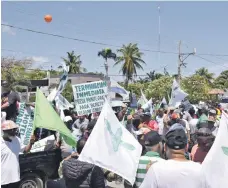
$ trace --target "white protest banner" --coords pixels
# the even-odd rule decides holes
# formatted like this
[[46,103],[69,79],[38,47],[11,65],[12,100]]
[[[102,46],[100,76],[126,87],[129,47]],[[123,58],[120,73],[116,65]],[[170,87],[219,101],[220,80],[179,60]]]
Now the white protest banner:
[[220,125],[214,142],[210,150],[204,160],[202,164],[203,171],[206,177],[206,181],[208,185],[208,188],[227,188],[228,186],[228,114],[223,113],[220,121]]
[[172,92],[170,102],[169,100],[169,105],[174,107],[178,107],[181,103],[181,101],[185,99],[185,97],[186,97],[189,95],[182,90],[181,89],[179,85],[176,81],[176,79],[174,79],[172,87]]
[[55,139],[54,135],[50,135],[52,136],[49,136],[36,142],[35,142],[30,151],[30,152],[34,153],[33,152],[45,151],[50,149],[53,148],[55,140]]
[[79,116],[81,115],[85,115],[101,111],[104,103],[105,101],[105,95],[106,97],[108,93],[108,89],[107,84],[105,81],[96,81],[98,82],[94,82],[86,83],[82,84],[72,85],[74,96],[74,100],[76,108],[76,110]]
[[18,115],[16,120],[16,124],[19,125],[20,139],[21,137],[22,142],[24,145],[28,145],[29,144],[33,129],[33,122],[34,112],[34,108],[30,106],[26,106],[25,103],[19,103],[19,115]]
[[130,182],[133,185],[135,181],[137,168],[138,167],[139,159],[141,155],[142,147],[139,143],[129,131],[119,122],[107,100],[106,101],[100,115],[94,128],[83,149],[79,156],[79,160],[94,164],[102,168],[106,169],[119,175]]

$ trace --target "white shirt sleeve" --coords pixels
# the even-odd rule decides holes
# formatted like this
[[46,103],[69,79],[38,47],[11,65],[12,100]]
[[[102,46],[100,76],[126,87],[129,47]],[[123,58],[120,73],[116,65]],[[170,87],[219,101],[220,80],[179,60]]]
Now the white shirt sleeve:
[[151,166],[151,167],[148,171],[145,177],[143,182],[140,187],[141,188],[158,188],[157,180],[156,177],[153,166]]

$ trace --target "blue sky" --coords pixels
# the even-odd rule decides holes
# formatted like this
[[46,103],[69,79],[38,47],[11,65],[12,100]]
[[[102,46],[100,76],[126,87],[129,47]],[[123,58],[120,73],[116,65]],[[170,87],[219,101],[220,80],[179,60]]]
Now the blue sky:
[[[138,43],[140,49],[158,50],[158,12],[157,7],[161,6],[161,51],[178,52],[178,40],[183,40],[182,52],[192,52],[195,46],[198,54],[228,54],[228,26],[227,22],[228,14],[228,2],[2,2],[2,22],[21,27],[65,36],[110,44],[117,46],[130,43]],[[81,54],[81,59],[85,68],[89,71],[95,71],[104,72],[103,62],[105,61],[97,56],[98,51],[102,49],[111,46],[98,45],[53,37],[19,30],[2,27],[2,49],[12,50],[16,52],[2,51],[3,56],[13,55],[19,58],[26,57],[32,57],[36,62],[36,67],[41,65],[43,69],[47,69],[51,66],[58,67],[62,61],[60,57],[64,57],[67,51],[74,50],[77,54]],[[143,59],[148,64],[144,67],[144,71],[139,71],[138,75],[145,75],[145,73],[154,70],[162,71],[165,65],[170,73],[177,73],[177,54],[160,54],[160,60],[158,53],[143,51],[144,54]],[[211,71],[217,74],[228,68],[228,56],[207,56],[199,55],[213,62],[208,62],[197,57],[190,57],[184,62],[188,63],[187,68],[183,69],[183,74],[188,75],[192,73],[197,69],[201,67],[206,67]],[[119,75],[119,67],[113,67],[114,62],[110,60],[110,75]],[[45,14],[51,14],[53,18],[52,22],[48,24],[43,20]],[[122,76],[112,76],[116,80],[121,80]],[[111,47],[114,51],[118,48]]]

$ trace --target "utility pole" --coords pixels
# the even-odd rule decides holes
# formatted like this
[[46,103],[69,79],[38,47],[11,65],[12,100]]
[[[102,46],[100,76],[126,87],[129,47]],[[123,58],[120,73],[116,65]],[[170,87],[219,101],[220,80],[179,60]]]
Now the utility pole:
[[161,39],[160,35],[161,35],[160,23],[161,25],[160,11],[160,6],[158,6],[158,15],[159,13],[158,22],[158,61],[160,64],[160,51]]
[[187,64],[183,62],[191,55],[195,55],[196,53],[196,48],[194,48],[192,53],[181,53],[181,46],[182,42],[180,39],[179,43],[179,47],[178,60],[178,81],[177,79],[178,84],[180,84],[181,78],[181,68],[183,67],[187,68],[186,67]]

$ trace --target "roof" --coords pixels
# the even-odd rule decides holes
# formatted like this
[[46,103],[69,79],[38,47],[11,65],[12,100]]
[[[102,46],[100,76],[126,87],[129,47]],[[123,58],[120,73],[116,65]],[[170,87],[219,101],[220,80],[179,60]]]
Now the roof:
[[[98,74],[86,73],[78,73],[76,74],[68,74],[69,79],[70,78],[75,77],[77,78],[78,77],[90,77],[99,78],[103,78],[103,75]],[[51,76],[49,77],[51,78],[60,78],[61,75],[53,75]]]
[[219,94],[224,94],[224,90],[218,89],[213,89],[209,91],[208,94],[216,95]]

